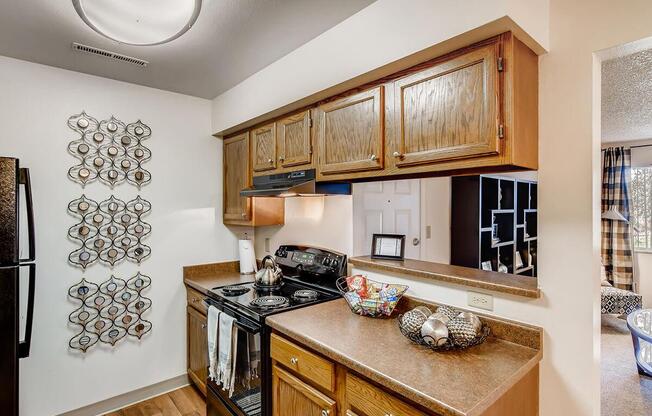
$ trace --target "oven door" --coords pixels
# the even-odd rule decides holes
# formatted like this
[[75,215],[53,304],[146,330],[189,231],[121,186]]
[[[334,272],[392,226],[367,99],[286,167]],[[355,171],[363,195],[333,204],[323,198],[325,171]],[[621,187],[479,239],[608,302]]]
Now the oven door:
[[243,416],[260,416],[265,414],[262,403],[263,372],[262,351],[262,326],[244,316],[228,306],[210,299],[209,303],[225,313],[237,319],[234,323],[237,333],[237,346],[235,358],[234,386],[232,394],[214,381],[208,380],[207,416],[226,416],[230,415]]

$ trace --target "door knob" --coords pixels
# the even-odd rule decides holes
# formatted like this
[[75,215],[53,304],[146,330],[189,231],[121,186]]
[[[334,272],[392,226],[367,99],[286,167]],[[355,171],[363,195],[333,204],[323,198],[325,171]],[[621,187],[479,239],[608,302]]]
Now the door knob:
[[271,163],[269,164],[273,163],[273,159],[269,158],[268,161],[268,163]]
[[202,329],[206,329],[207,325],[207,324],[202,323],[201,326]]
[[285,160],[283,156],[281,156],[280,158],[279,156],[279,161],[282,162]]
[[397,151],[396,151],[392,153],[395,158],[402,158],[403,156],[404,155]]
[[416,246],[420,243],[420,239],[415,237],[416,238],[413,238],[412,243],[415,247]]
[[328,416],[330,415],[330,411],[325,409],[324,408],[321,412],[321,416]]
[[296,365],[298,362],[298,358],[294,357],[293,356],[290,360],[291,364]]
[[373,153],[370,157],[371,162],[372,161],[376,161],[378,159],[376,155],[374,154]]

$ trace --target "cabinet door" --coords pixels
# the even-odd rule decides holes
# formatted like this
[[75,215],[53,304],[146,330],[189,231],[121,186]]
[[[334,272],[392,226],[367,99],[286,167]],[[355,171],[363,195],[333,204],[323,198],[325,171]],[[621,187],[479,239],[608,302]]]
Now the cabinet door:
[[285,118],[277,122],[278,160],[282,167],[287,167],[298,166],[311,163],[312,155],[311,124],[310,111],[306,111],[301,113]]
[[316,109],[320,123],[317,129],[318,141],[318,168],[322,175],[379,169],[383,168],[384,142],[384,86],[376,88],[324,104]]
[[276,169],[276,127],[275,122],[258,128],[251,131],[252,149],[253,171],[258,172]]
[[207,338],[207,329],[206,331],[207,318],[192,307],[187,307],[187,352],[188,374],[192,380],[205,395],[206,393],[206,383],[208,375],[207,369],[208,365]]
[[394,396],[349,373],[346,375],[346,394],[348,405],[352,407],[359,416],[385,416],[389,415],[396,416],[426,416],[426,414],[407,404],[401,400]]
[[224,198],[223,202],[224,208],[223,217],[225,222],[232,221],[247,221],[251,219],[251,202],[249,198],[240,196],[240,191],[250,185],[251,181],[251,177],[249,161],[249,133],[242,134],[225,140],[223,149],[224,157]]
[[499,43],[495,42],[396,81],[395,86],[395,126],[398,137],[394,148],[390,150],[397,167],[440,162],[456,159],[492,155],[499,153],[500,91],[497,60],[499,55]]
[[336,416],[336,405],[335,401],[302,381],[276,365],[274,364],[272,374],[272,394],[273,416]]

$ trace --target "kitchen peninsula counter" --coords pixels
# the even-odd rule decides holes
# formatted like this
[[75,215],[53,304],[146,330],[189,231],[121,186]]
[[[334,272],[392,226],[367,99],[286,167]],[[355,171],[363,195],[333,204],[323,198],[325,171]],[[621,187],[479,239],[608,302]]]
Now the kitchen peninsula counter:
[[[400,333],[396,319],[375,319],[352,314],[343,298],[309,307],[270,316],[267,321],[274,331],[303,345],[374,382],[391,392],[439,415],[453,415],[458,416],[512,414],[504,409],[517,401],[528,409],[538,409],[538,364],[542,357],[541,344],[542,333],[540,328],[508,321],[491,320],[486,323],[496,328],[496,335],[491,335],[483,344],[464,350],[444,352],[435,352],[411,342]],[[497,403],[509,391],[510,397],[502,403]]]

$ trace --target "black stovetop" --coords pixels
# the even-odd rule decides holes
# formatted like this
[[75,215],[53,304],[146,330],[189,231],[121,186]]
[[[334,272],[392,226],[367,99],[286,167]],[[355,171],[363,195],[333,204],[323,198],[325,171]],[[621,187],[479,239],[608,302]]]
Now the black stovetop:
[[[209,290],[209,297],[240,311],[246,311],[248,315],[263,321],[266,316],[338,298],[340,295],[335,291],[325,290],[314,285],[308,285],[295,278],[284,276],[281,286],[273,288],[261,288],[252,283],[245,283],[234,285],[220,286]],[[280,306],[268,307],[264,300],[271,296],[283,301]],[[295,296],[298,291],[302,291],[303,297]],[[238,293],[237,289],[246,290],[245,294]],[[262,306],[257,305],[256,302],[261,302]],[[313,295],[308,298],[304,295]],[[270,302],[273,306],[274,302]]]

